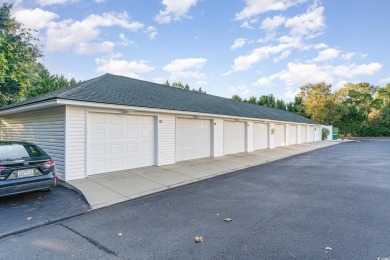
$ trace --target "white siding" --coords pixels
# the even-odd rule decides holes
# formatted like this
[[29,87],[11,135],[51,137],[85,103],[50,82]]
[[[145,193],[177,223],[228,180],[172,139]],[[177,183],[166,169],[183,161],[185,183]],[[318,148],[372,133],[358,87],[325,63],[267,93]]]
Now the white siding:
[[173,164],[176,162],[175,154],[176,155],[175,151],[176,121],[176,117],[173,115],[159,115],[157,125],[157,143],[158,141],[157,148],[158,146],[157,152],[157,156],[158,160],[157,165],[159,166]]
[[322,139],[322,127],[320,126],[316,126],[315,129],[315,141],[321,141]]
[[224,144],[224,137],[223,139],[224,133],[224,123],[223,119],[215,119],[214,118],[212,128],[213,126],[213,136],[212,140],[213,144],[212,151],[212,156],[215,157],[223,156]]
[[268,124],[264,123],[254,123],[254,150],[265,149],[266,149],[269,147],[268,143],[269,143],[268,139],[269,133],[269,129]]
[[300,143],[306,143],[307,141],[307,126],[303,125],[301,126],[300,127]]
[[254,151],[254,142],[253,144],[254,136],[254,123],[252,122],[247,122],[246,133],[247,140],[246,141],[246,152],[250,152]]
[[83,178],[86,176],[85,170],[86,166],[86,109],[81,107],[77,107],[67,106],[66,109],[66,181],[71,180]]
[[268,137],[269,135],[269,148],[271,149],[275,148],[275,125],[274,123],[270,123],[269,126]]
[[55,160],[60,179],[64,179],[65,167],[65,107],[57,107],[55,108],[50,108],[28,112],[14,114],[2,117],[0,125],[1,136],[2,140],[20,140],[32,142],[39,146]]
[[314,140],[314,135],[315,133],[314,128],[313,126],[309,126],[308,133],[308,142],[313,142]]

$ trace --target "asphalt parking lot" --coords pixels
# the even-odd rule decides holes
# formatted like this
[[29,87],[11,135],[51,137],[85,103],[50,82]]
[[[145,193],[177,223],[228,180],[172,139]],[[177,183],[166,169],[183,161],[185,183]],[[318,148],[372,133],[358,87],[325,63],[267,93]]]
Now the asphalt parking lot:
[[86,212],[90,209],[89,205],[81,194],[73,190],[60,186],[56,186],[51,192],[38,191],[0,198],[0,214],[1,218],[0,231],[0,238],[11,233],[15,233],[48,223]]
[[[378,140],[364,140],[336,145],[274,162],[254,167],[204,181],[88,213],[81,216],[5,238],[0,240],[0,251],[5,259],[37,258],[42,259],[94,258],[101,259],[374,259],[390,257],[390,139]],[[198,235],[203,237],[203,242],[195,243],[193,238]],[[232,222],[226,222],[223,218],[232,218]]]

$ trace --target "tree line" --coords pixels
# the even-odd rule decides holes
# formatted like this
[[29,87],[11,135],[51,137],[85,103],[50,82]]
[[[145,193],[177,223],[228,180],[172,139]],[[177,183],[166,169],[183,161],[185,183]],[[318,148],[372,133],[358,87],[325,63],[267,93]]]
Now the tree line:
[[6,105],[52,91],[65,87],[77,84],[77,81],[73,78],[68,80],[64,75],[51,74],[39,60],[44,56],[38,39],[33,36],[34,31],[26,28],[11,15],[12,4],[7,3],[3,3],[0,9],[0,106]]
[[343,87],[336,91],[332,92],[332,85],[322,82],[313,84],[309,83],[301,87],[299,93],[292,102],[287,103],[281,99],[276,99],[272,94],[268,95],[263,95],[258,98],[254,96],[247,99],[243,99],[237,95],[233,95],[232,99],[242,102],[246,102],[293,112],[321,123],[325,125],[332,125],[339,128],[341,134],[356,136],[390,136],[390,83],[383,87],[374,86],[368,83],[348,83]]

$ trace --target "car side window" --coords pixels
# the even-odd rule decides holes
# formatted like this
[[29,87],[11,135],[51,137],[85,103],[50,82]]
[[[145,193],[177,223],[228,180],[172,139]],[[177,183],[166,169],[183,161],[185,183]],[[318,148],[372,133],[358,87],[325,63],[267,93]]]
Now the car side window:
[[25,145],[25,147],[28,152],[31,158],[32,157],[39,157],[44,155],[44,154],[37,146],[29,145]]

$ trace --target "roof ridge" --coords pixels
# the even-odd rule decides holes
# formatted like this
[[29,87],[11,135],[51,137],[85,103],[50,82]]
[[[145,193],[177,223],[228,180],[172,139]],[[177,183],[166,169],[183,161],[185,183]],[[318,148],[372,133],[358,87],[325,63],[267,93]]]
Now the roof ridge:
[[80,87],[84,87],[88,86],[92,83],[94,83],[98,82],[103,79],[103,77],[110,75],[111,74],[106,73],[106,74],[100,76],[86,81],[82,82],[71,87],[69,87],[69,89],[57,95],[58,98],[65,98],[63,97],[71,94],[75,91],[79,89]]

